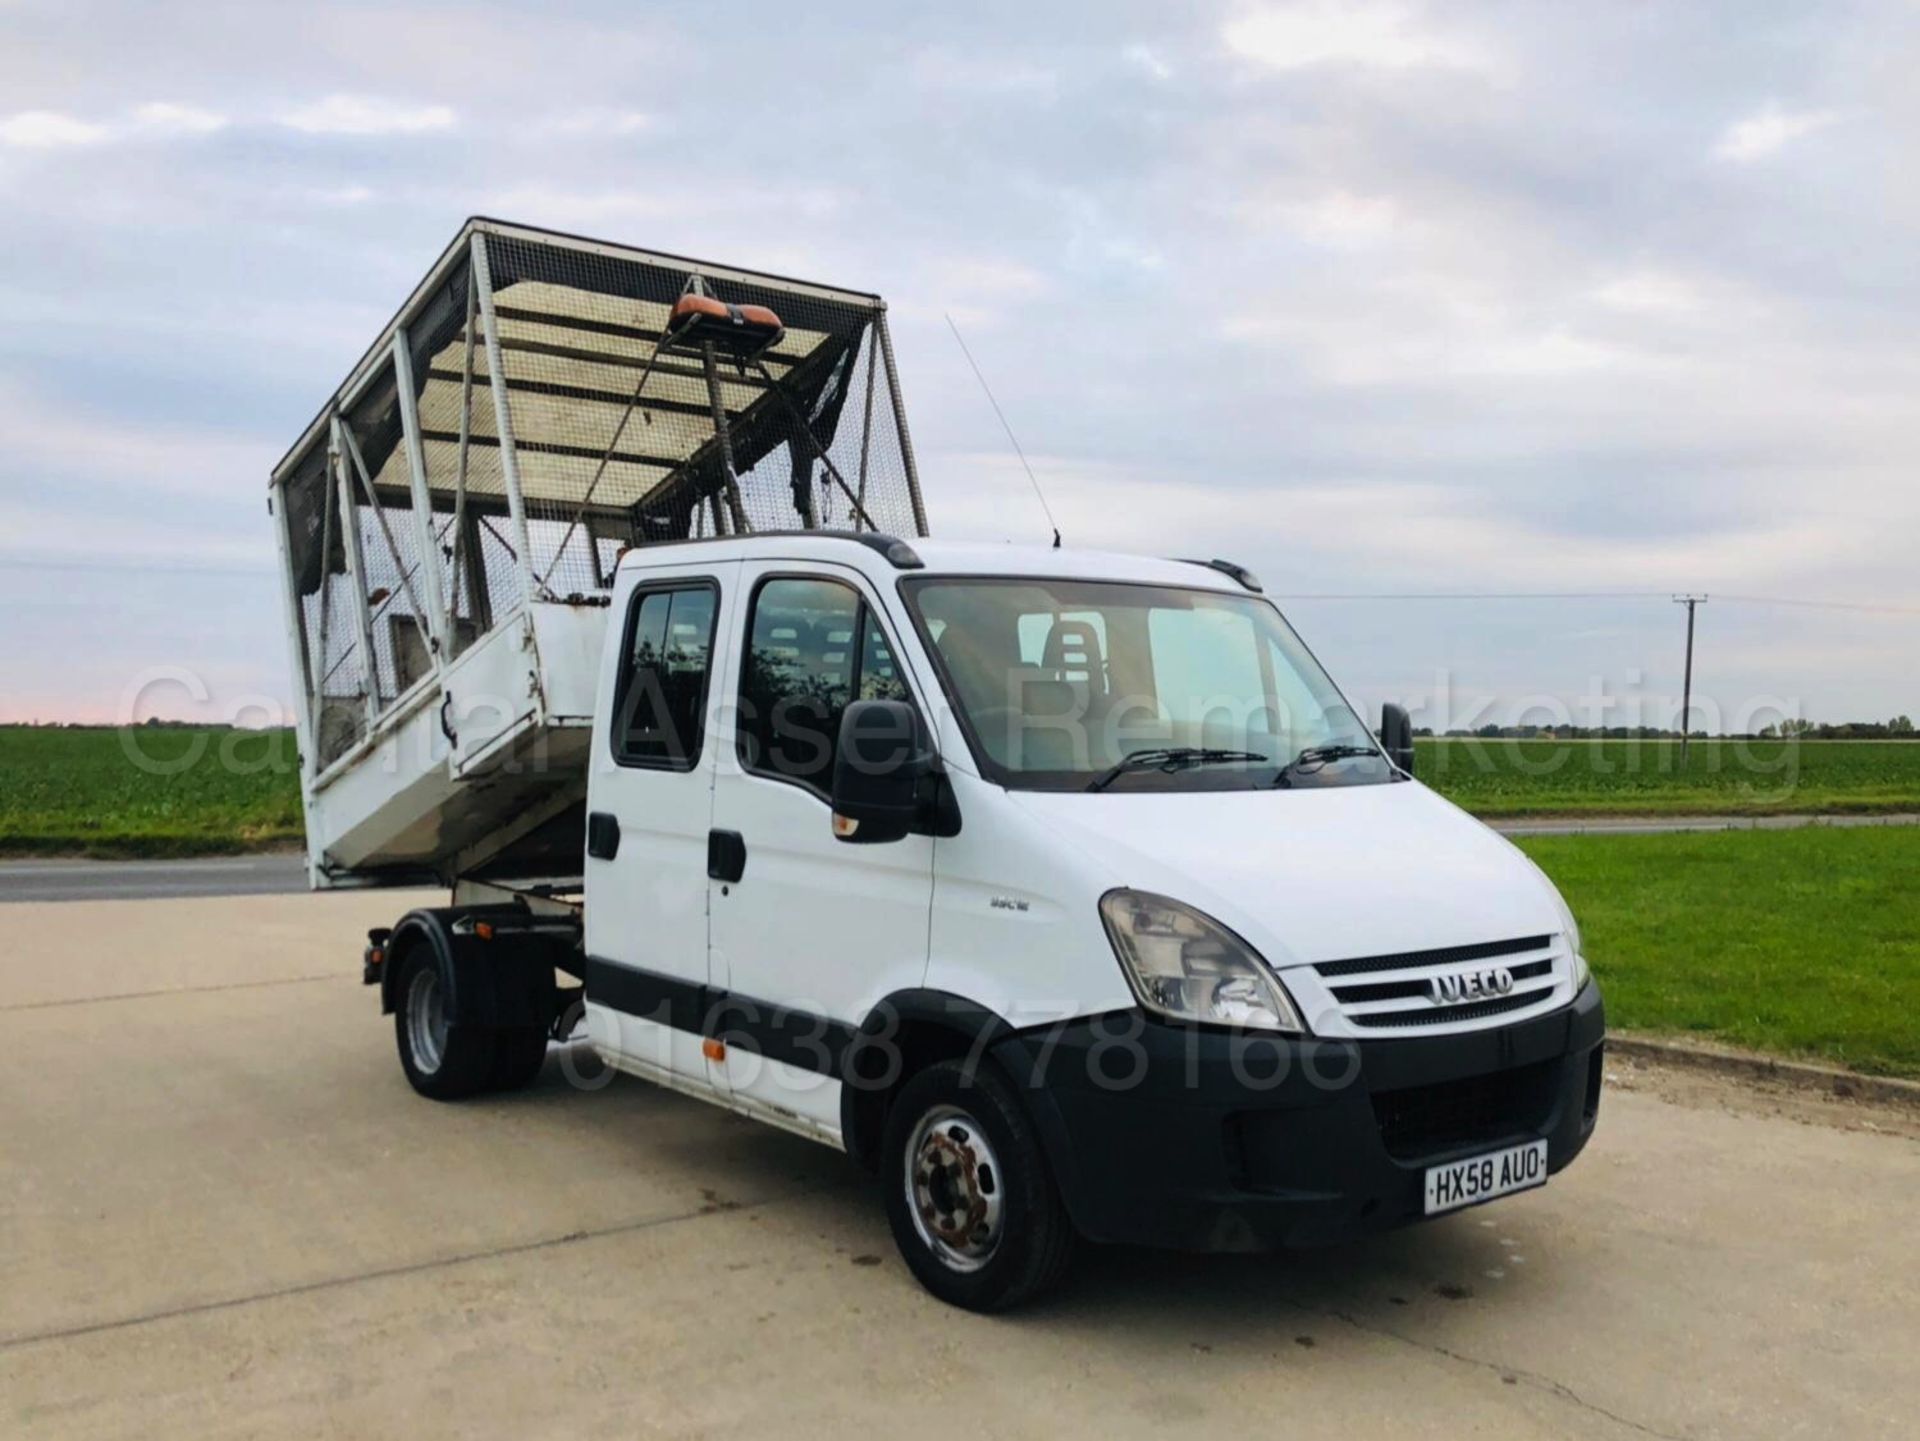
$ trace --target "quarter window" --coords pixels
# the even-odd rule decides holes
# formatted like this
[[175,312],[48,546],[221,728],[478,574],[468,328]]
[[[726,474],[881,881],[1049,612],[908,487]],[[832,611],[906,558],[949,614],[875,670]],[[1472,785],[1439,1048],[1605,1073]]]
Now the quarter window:
[[808,578],[775,578],[764,583],[756,594],[749,623],[749,640],[743,668],[738,729],[741,764],[749,771],[797,782],[825,797],[830,790],[840,722],[852,699],[910,700],[894,647],[857,591],[841,582]]
[[629,624],[629,637],[620,677],[613,733],[614,756],[623,763],[689,769],[697,762],[703,738],[705,700],[710,671],[717,591],[709,584],[642,591],[633,598]]

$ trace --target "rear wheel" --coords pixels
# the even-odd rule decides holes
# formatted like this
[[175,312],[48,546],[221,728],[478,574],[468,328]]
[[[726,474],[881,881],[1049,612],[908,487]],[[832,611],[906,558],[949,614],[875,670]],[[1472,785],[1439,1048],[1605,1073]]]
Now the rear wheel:
[[445,978],[430,948],[423,945],[413,947],[401,957],[395,1025],[397,1048],[407,1078],[416,1091],[435,1100],[450,1100],[472,1095],[489,1087],[498,1051],[495,1032],[488,1028],[452,1022]]
[[545,1027],[507,1027],[496,1033],[496,1049],[487,1089],[502,1091],[520,1090],[530,1084],[540,1074],[546,1057],[548,1034]]
[[970,1072],[957,1060],[930,1066],[907,1082],[888,1113],[882,1163],[889,1222],[903,1257],[920,1282],[938,1298],[970,1310],[995,1311],[1018,1305],[1055,1286],[1067,1269],[1076,1236],[1053,1181],[1039,1137],[1014,1086],[990,1065]]

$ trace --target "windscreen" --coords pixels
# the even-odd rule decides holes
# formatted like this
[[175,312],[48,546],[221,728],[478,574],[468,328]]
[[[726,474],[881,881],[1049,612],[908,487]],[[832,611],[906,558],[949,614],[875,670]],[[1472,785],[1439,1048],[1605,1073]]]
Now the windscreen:
[[1040,789],[1209,789],[1381,783],[1395,777],[1364,725],[1277,610],[1262,598],[1194,588],[1072,580],[928,578],[907,583],[907,597],[985,774],[1010,786]]

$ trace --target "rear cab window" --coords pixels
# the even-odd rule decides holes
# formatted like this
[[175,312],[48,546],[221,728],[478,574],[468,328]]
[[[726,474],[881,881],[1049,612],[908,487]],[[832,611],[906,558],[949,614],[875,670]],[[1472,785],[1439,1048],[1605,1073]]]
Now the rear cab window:
[[712,580],[696,579],[649,584],[636,592],[630,600],[611,734],[613,757],[622,765],[690,770],[698,763],[704,738],[705,706],[711,675],[713,639],[719,592]]

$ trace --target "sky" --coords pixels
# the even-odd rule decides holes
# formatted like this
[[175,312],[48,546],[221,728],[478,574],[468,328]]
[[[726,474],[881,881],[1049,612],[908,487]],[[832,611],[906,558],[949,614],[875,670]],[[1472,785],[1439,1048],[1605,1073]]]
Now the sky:
[[1712,597],[1697,615],[1696,724],[1743,729],[1788,714],[1831,720],[1920,710],[1920,9],[1910,3],[1610,5],[1349,3],[850,5],[144,4],[0,0],[0,720],[197,716],[255,724],[287,715],[290,669],[265,477],[469,214],[492,215],[884,293],[935,534],[1044,541],[1047,522],[944,320],[959,324],[1029,455],[1069,545],[1229,557],[1252,568],[1355,698],[1411,702],[1419,723],[1671,722],[1678,709],[1686,591]]

